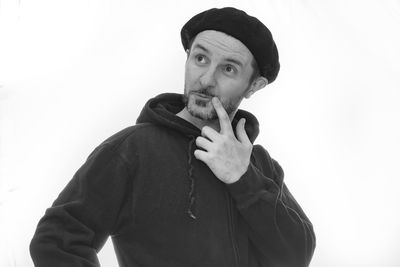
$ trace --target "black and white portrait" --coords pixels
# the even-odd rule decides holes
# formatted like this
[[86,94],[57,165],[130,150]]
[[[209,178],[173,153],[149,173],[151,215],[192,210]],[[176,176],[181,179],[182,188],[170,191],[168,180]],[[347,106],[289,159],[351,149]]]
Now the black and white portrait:
[[[131,251],[139,267],[153,257],[165,257],[165,263],[180,260],[168,258],[175,246],[190,249],[182,242],[215,238],[216,242],[197,243],[212,267],[219,258],[236,255],[228,264],[254,260],[267,266],[288,266],[301,259],[300,266],[322,267],[400,267],[400,215],[399,163],[400,139],[400,2],[396,0],[378,1],[282,1],[278,0],[258,1],[138,1],[114,0],[47,1],[0,0],[0,267],[34,267],[31,253],[40,254],[41,246],[30,251],[31,241],[50,219],[58,238],[53,246],[97,244],[75,258],[76,262],[88,255],[82,262],[99,263],[103,266],[119,266]],[[253,39],[255,28],[240,33],[236,25],[228,35],[225,30],[231,26],[212,21],[224,18],[222,13],[188,24],[195,15],[211,8],[233,7],[255,17],[268,27],[274,39]],[[173,110],[178,118],[164,117],[176,124],[167,130],[159,126],[148,126],[155,114],[145,110],[146,105],[157,111],[161,106]],[[151,133],[137,133],[144,141],[123,148],[130,152],[114,157],[129,134],[120,131],[138,124],[151,129]],[[123,187],[118,181],[90,180],[80,176],[112,176],[118,168],[120,175],[146,177],[126,184],[134,190],[118,194]],[[274,223],[255,222],[257,202],[274,199]],[[276,45],[279,56],[279,74],[270,74],[271,49],[267,54],[259,54],[258,42]],[[146,234],[154,238],[145,245],[135,241],[126,245],[124,236],[112,245],[111,236]],[[220,214],[219,204],[227,202],[226,217],[239,223],[221,225],[214,215]],[[170,233],[177,241],[156,242],[169,228],[162,223],[183,224]],[[224,145],[216,146],[226,135],[230,137],[229,149],[221,156],[210,157],[210,151],[221,151]],[[225,231],[233,236],[232,248],[223,249],[218,236]],[[254,64],[261,66],[257,82],[243,83]],[[89,206],[79,208],[73,199],[83,191]],[[68,232],[79,216],[85,217],[75,235]],[[151,180],[162,175],[180,178],[183,172],[182,181]],[[109,195],[117,195],[118,208],[107,206]],[[186,102],[174,107],[179,94],[187,94]],[[179,127],[193,128],[193,132],[182,138]],[[280,229],[272,232],[260,230],[263,224]],[[46,232],[39,243],[48,245],[51,239]],[[241,253],[244,246],[255,247],[245,257]],[[186,140],[184,146],[175,146],[175,138]],[[244,85],[250,90],[235,94],[236,89]],[[269,159],[270,172],[259,160]],[[243,227],[250,236],[235,235]],[[206,69],[209,76],[196,76],[198,71]],[[124,215],[123,210],[134,210],[136,215]],[[259,193],[261,183],[269,193]],[[67,258],[72,250],[57,254]],[[68,202],[69,206],[63,210],[55,209]],[[226,58],[226,53],[237,55],[236,59]],[[261,177],[268,180],[243,183]],[[147,102],[161,95],[160,102]],[[276,181],[275,176],[284,178],[284,184]],[[161,165],[173,170],[167,175]],[[100,183],[103,189],[100,193],[94,192]],[[153,200],[155,204],[147,206],[140,205]],[[129,228],[124,224],[136,224],[138,228]],[[235,113],[239,105],[245,113]],[[187,29],[188,39],[180,32]],[[91,164],[102,167],[93,171]],[[276,237],[276,243],[265,241]],[[223,101],[224,94],[232,100]],[[158,250],[156,256],[148,249]],[[196,97],[190,94],[197,88]],[[201,123],[212,119],[215,123]]]

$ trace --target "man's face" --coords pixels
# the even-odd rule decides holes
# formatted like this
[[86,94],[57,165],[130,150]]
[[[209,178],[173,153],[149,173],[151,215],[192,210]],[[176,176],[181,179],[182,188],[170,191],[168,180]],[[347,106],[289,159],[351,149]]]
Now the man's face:
[[246,46],[238,40],[224,33],[212,30],[208,30],[200,33],[195,37],[188,55],[185,68],[185,103],[190,114],[195,117],[204,120],[214,120],[218,118],[211,102],[212,97],[218,97],[228,114],[234,113],[237,109],[241,101],[250,87],[250,78],[253,72],[253,68],[251,64],[253,56]]

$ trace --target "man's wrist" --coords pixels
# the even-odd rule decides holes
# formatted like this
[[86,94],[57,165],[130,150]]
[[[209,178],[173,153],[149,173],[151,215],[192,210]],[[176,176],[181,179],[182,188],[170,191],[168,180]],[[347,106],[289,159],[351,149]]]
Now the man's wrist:
[[230,177],[231,178],[226,181],[224,182],[227,184],[232,184],[240,180],[243,175],[247,172],[249,164],[248,166],[247,164],[247,167],[243,170],[245,171],[240,171],[239,173],[239,171],[236,173],[230,176]]

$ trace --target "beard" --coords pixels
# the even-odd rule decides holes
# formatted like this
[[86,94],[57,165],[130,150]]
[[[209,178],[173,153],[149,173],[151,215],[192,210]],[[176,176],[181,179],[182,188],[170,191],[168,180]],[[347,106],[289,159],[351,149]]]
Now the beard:
[[[183,101],[189,113],[194,117],[204,120],[210,121],[218,119],[218,116],[215,110],[211,101],[212,98],[217,96],[211,93],[209,89],[205,88],[198,90],[188,91],[185,85],[185,92],[183,96]],[[242,95],[237,97],[229,99],[222,99],[218,97],[223,107],[226,111],[228,115],[234,114],[238,108],[243,97]],[[198,94],[200,94],[206,97],[199,97]]]

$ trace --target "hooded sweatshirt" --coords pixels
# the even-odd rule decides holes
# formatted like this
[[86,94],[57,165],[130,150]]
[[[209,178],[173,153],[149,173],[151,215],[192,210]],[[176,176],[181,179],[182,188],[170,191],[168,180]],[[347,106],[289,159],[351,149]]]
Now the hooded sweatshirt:
[[[197,266],[223,267],[268,266],[297,267],[308,266],[315,248],[315,237],[312,225],[283,182],[283,171],[277,162],[271,158],[265,149],[259,145],[254,145],[248,170],[237,182],[230,184],[222,183],[203,162],[195,158],[193,154],[196,148],[195,139],[201,135],[201,130],[175,114],[185,107],[180,94],[162,94],[148,101],[134,126],[127,128],[109,138],[93,151],[39,222],[30,246],[31,255],[36,267],[65,266],[99,266],[97,253],[110,235],[112,240],[119,264],[123,267],[180,267]],[[232,123],[234,128],[240,118],[245,118],[247,135],[253,144],[259,132],[259,125],[254,115],[239,109]]]

